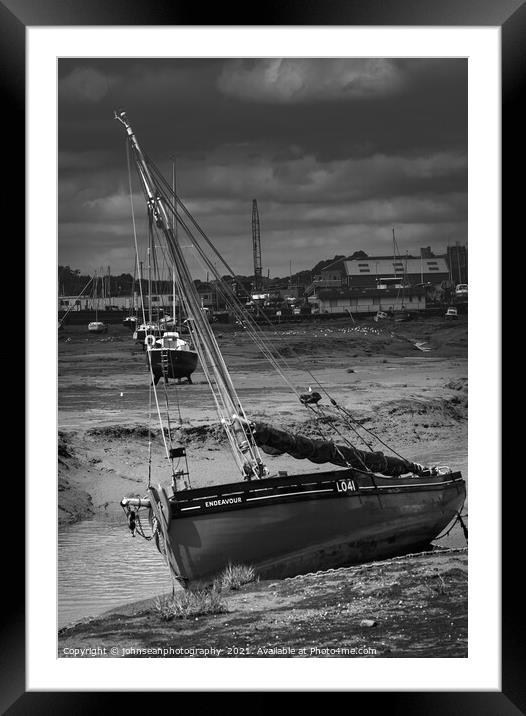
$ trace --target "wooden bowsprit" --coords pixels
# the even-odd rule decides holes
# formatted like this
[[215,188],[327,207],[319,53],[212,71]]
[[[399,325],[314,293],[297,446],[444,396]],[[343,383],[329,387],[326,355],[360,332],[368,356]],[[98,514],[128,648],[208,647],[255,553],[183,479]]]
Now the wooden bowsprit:
[[151,485],[148,489],[150,496],[150,506],[157,521],[164,545],[164,555],[172,577],[176,581],[183,584],[185,580],[180,575],[175,556],[171,544],[169,533],[169,529],[171,517],[171,509],[168,497],[164,488],[159,484],[157,489]]

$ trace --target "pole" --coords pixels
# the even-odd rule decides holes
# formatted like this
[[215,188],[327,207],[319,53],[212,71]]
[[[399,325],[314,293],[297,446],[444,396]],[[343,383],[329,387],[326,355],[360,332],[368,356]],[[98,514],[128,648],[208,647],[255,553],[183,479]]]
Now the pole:
[[172,293],[173,291],[172,300],[172,321],[175,327],[176,323],[176,288],[175,275],[175,271],[172,266]]
[[[176,193],[175,188],[175,157],[172,163],[172,190],[174,197],[174,206],[175,204],[176,198],[175,200]],[[172,217],[172,229],[175,234],[176,228],[176,224],[175,211]]]
[[147,249],[148,267],[147,265],[148,273],[148,319],[150,325],[152,322],[152,290],[151,267],[151,247],[152,233],[150,230],[149,236],[149,240],[150,244]]
[[139,261],[139,285],[141,301],[141,312],[143,319],[144,317],[144,303],[142,286],[143,264],[143,260]]
[[[172,265],[172,313],[173,325],[176,325],[175,313],[176,309],[175,300],[176,302],[176,294],[175,271]],[[174,208],[176,208],[176,172],[175,163],[176,161],[174,156],[172,163],[172,189],[174,200]],[[177,225],[175,211],[172,216],[172,229],[176,237],[177,235]]]

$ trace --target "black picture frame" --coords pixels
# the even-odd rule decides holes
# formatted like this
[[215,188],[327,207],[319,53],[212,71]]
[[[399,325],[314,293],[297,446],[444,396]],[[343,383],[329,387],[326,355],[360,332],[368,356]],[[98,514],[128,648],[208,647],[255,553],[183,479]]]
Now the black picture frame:
[[[273,0],[265,3],[260,13],[233,3],[229,6],[219,3],[207,7],[174,1],[92,0],[68,0],[0,0],[0,78],[2,82],[3,107],[4,167],[9,170],[1,173],[4,203],[19,238],[23,230],[25,210],[25,29],[29,26],[105,25],[238,25],[500,26],[502,35],[502,188],[503,230],[521,226],[522,193],[523,137],[524,114],[519,110],[526,86],[526,5],[524,0],[501,0],[494,2],[479,0],[339,0],[312,2],[300,0]],[[369,708],[382,700],[391,713],[418,714],[526,714],[525,633],[520,591],[516,585],[517,556],[512,546],[520,544],[520,520],[512,517],[512,504],[520,504],[521,483],[512,479],[512,485],[503,490],[503,528],[502,663],[502,692],[410,692],[353,694],[353,707],[357,696],[367,696]],[[2,713],[16,714],[49,713],[92,713],[104,700],[104,708],[111,707],[107,700],[122,702],[123,693],[26,692],[25,679],[25,602],[23,554],[24,541],[20,525],[20,493],[17,508],[6,510],[13,524],[3,526],[5,545],[2,572],[9,577],[4,583],[0,661],[0,708]],[[21,480],[21,469],[17,463],[16,477]],[[132,693],[136,708],[140,694]]]

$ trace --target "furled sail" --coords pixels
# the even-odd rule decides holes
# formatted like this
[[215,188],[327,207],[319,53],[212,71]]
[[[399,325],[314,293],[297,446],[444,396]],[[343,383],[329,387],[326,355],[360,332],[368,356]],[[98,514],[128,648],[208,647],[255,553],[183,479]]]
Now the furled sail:
[[287,453],[297,459],[307,459],[315,463],[330,463],[345,467],[349,466],[359,469],[366,469],[389,476],[396,476],[410,472],[420,474],[427,469],[423,466],[401,458],[385,455],[381,452],[362,451],[347,445],[337,445],[329,441],[309,438],[300,434],[294,434],[273,427],[265,423],[256,422],[252,423],[254,437],[257,445],[267,454],[276,455]]

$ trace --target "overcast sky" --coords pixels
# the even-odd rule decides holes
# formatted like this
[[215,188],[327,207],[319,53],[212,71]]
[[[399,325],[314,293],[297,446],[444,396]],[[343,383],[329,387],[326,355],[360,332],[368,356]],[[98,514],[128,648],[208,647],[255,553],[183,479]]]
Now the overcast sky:
[[[353,59],[173,60],[63,59],[59,61],[59,262],[86,273],[110,264],[112,273],[133,272],[134,251],[123,126],[113,119],[113,108],[124,108],[143,148],[170,179],[172,155],[177,158],[177,191],[236,273],[253,274],[251,236],[252,199],[257,198],[260,215],[263,271],[273,276],[287,276],[291,260],[293,272],[311,268],[321,259],[362,249],[370,255],[392,253],[392,226],[402,253],[430,245],[437,252],[444,252],[448,243],[467,243],[467,60],[427,60]],[[143,217],[144,209],[137,193],[136,210]],[[139,222],[140,240],[145,241],[144,221]]]

